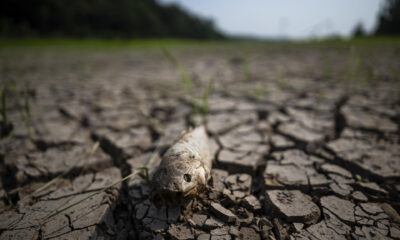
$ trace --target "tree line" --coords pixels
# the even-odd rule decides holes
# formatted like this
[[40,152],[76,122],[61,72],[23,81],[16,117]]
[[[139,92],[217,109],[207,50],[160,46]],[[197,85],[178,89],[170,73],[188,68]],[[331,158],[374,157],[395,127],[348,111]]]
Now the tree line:
[[[89,37],[112,38],[180,38],[203,39],[221,39],[227,37],[215,28],[212,20],[199,17],[189,13],[175,4],[163,5],[154,0],[2,0],[0,11],[0,37]],[[400,0],[387,0],[378,17],[376,29],[372,32],[367,34],[361,24],[357,25],[353,31],[354,36],[376,35],[400,35]]]
[[[400,35],[400,0],[386,0],[386,1],[378,16],[377,20],[377,24],[375,29],[370,35],[380,36],[383,35],[387,36],[394,35]],[[365,31],[361,23],[356,25],[356,26],[353,32],[353,36],[364,36],[369,35]]]
[[5,36],[22,37],[29,36],[86,37],[119,38],[152,38],[167,37],[184,38],[207,39],[217,39],[224,38],[223,34],[217,30],[211,20],[198,17],[186,12],[178,6],[173,4],[167,5],[161,5],[155,0],[33,0],[3,0],[1,4],[0,13],[0,35]]

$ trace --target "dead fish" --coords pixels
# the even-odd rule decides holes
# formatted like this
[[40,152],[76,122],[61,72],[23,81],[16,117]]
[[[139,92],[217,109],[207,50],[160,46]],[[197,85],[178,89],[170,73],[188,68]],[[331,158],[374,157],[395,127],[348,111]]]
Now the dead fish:
[[151,183],[151,190],[150,199],[156,206],[160,206],[163,202],[169,205],[178,205],[186,199],[196,195],[205,189],[211,174],[212,160],[209,150],[208,139],[204,126],[200,126],[183,134],[178,141],[173,144],[165,153],[158,168],[154,174]]

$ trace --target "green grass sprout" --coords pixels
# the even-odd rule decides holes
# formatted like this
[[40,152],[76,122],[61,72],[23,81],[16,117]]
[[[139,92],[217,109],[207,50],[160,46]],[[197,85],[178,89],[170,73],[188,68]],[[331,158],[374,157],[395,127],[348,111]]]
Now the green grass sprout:
[[208,113],[209,111],[209,99],[212,94],[214,90],[214,79],[210,79],[209,83],[208,84],[203,93],[202,102],[202,109],[201,113],[204,118]]
[[278,79],[277,84],[280,89],[288,89],[289,87],[288,82],[287,84],[287,80],[283,72],[281,71],[280,70],[278,77]]
[[192,100],[193,104],[193,109],[189,119],[190,125],[190,126],[194,127],[198,125],[196,122],[196,116],[200,115],[203,119],[204,120],[207,115],[209,111],[209,99],[212,94],[214,90],[214,80],[212,79],[211,78],[207,86],[204,90],[201,99],[196,99],[194,96]]
[[183,88],[186,93],[191,94],[193,93],[193,86],[192,82],[187,73],[180,63],[172,54],[167,48],[163,47],[161,48],[164,55],[175,67],[180,73],[181,75],[182,84]]
[[268,88],[266,84],[262,84],[264,85],[254,88],[253,92],[256,99],[259,99],[263,97],[261,96],[263,96],[268,92]]
[[244,80],[248,82],[251,81],[251,75],[249,61],[247,58],[244,58],[242,62],[242,69]]
[[146,186],[150,185],[150,181],[149,177],[148,168],[146,167],[140,167],[136,169],[140,171],[143,173],[139,174],[145,182],[145,185],[148,185]]

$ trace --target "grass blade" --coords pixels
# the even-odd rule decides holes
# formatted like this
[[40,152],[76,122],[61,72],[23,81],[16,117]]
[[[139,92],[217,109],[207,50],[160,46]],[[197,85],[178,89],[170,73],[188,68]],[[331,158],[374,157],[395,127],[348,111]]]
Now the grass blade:
[[[61,178],[65,176],[75,168],[82,160],[86,159],[88,158],[80,158],[68,169],[64,172],[51,180],[42,186],[37,189],[32,193],[23,198],[24,199],[29,198],[46,189],[55,183]],[[96,142],[91,149],[90,154],[89,152],[88,157],[92,156],[95,153],[99,146],[99,142]]]
[[[47,220],[83,202],[99,194],[120,183],[126,180],[143,171],[145,171],[145,175],[147,179],[147,181],[149,181],[149,177],[148,168],[146,167],[139,167],[133,172],[127,176],[107,186],[100,190],[93,193],[86,197],[67,206],[46,217]],[[163,136],[159,141],[157,144],[156,148],[147,163],[147,166],[150,166],[154,160],[160,149],[168,134],[168,132],[163,135]],[[96,142],[90,154],[93,154],[98,146],[99,146],[99,142]]]
[[214,81],[215,80],[211,79],[210,80],[207,87],[206,88],[203,94],[202,112],[203,117],[205,117],[207,114],[209,110],[209,98],[212,94],[214,90]]
[[126,180],[139,173],[140,171],[141,170],[137,170],[127,176],[109,185],[100,190],[93,193],[82,199],[71,204],[66,207],[65,207],[46,217],[47,220],[51,219],[52,217],[56,216],[61,213],[73,207],[78,205],[83,202],[99,194],[104,192],[110,188]]
[[193,92],[193,86],[191,81],[188,75],[180,63],[171,53],[167,48],[163,47],[161,48],[163,53],[166,57],[175,67],[180,73],[181,75],[181,77],[183,88],[188,94],[192,94]]

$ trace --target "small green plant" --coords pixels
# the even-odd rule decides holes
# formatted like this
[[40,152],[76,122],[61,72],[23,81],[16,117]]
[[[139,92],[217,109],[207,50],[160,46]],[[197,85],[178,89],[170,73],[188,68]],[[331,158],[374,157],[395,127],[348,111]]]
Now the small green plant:
[[209,110],[209,98],[212,94],[214,90],[214,81],[215,80],[211,79],[208,84],[203,93],[202,100],[202,109],[201,113],[204,118],[207,114]]
[[256,97],[257,98],[263,97],[261,96],[264,95],[264,89],[262,87],[258,87],[254,89],[254,93]]
[[268,92],[268,88],[266,84],[261,85],[263,86],[259,86],[255,88],[254,87],[253,93],[256,98],[259,99],[263,96]]
[[191,94],[193,93],[193,86],[192,82],[189,77],[187,73],[180,63],[171,53],[167,48],[163,47],[162,46],[162,51],[163,53],[166,57],[175,67],[180,73],[181,75],[182,84],[183,88],[186,93]]
[[355,178],[356,176],[356,181],[359,182],[366,182],[366,179],[362,178],[360,175],[356,174]]
[[198,125],[197,124],[195,120],[195,116],[200,115],[204,119],[208,113],[209,111],[209,98],[212,93],[214,89],[214,81],[215,80],[211,79],[208,84],[206,88],[204,89],[201,100],[194,98],[193,99],[193,104],[194,104],[192,113],[189,120],[190,121],[190,125],[194,127]]
[[209,106],[208,107],[209,96],[211,95],[214,88],[214,83],[213,79],[210,80],[201,97],[201,100],[196,98],[192,82],[188,75],[180,63],[171,53],[166,47],[162,47],[162,52],[166,57],[175,67],[179,71],[181,75],[182,83],[183,88],[185,92],[190,97],[193,104],[193,110],[189,120],[190,121],[190,125],[195,126],[197,125],[195,120],[195,116],[200,115],[204,118],[208,112]]
[[228,62],[234,66],[236,68],[240,68],[243,80],[246,81],[251,81],[251,74],[249,61],[247,57],[244,55],[246,55],[245,51],[242,55],[243,56],[234,56],[228,59]]
[[251,77],[250,68],[249,62],[247,58],[244,58],[242,62],[242,69],[244,80],[248,82],[251,81]]
[[145,185],[149,186],[150,185],[150,181],[149,177],[148,168],[146,167],[140,167],[136,169],[140,171],[140,172],[139,176],[144,180],[145,184]]
[[355,90],[354,88],[357,83],[361,80],[362,75],[361,73],[362,59],[356,48],[353,45],[350,49],[349,53],[348,68],[347,73],[344,80],[345,80],[344,84],[346,89],[349,93],[349,94],[353,92]]
[[289,86],[287,82],[286,78],[283,72],[281,71],[279,74],[277,84],[280,89],[285,89],[289,88]]

